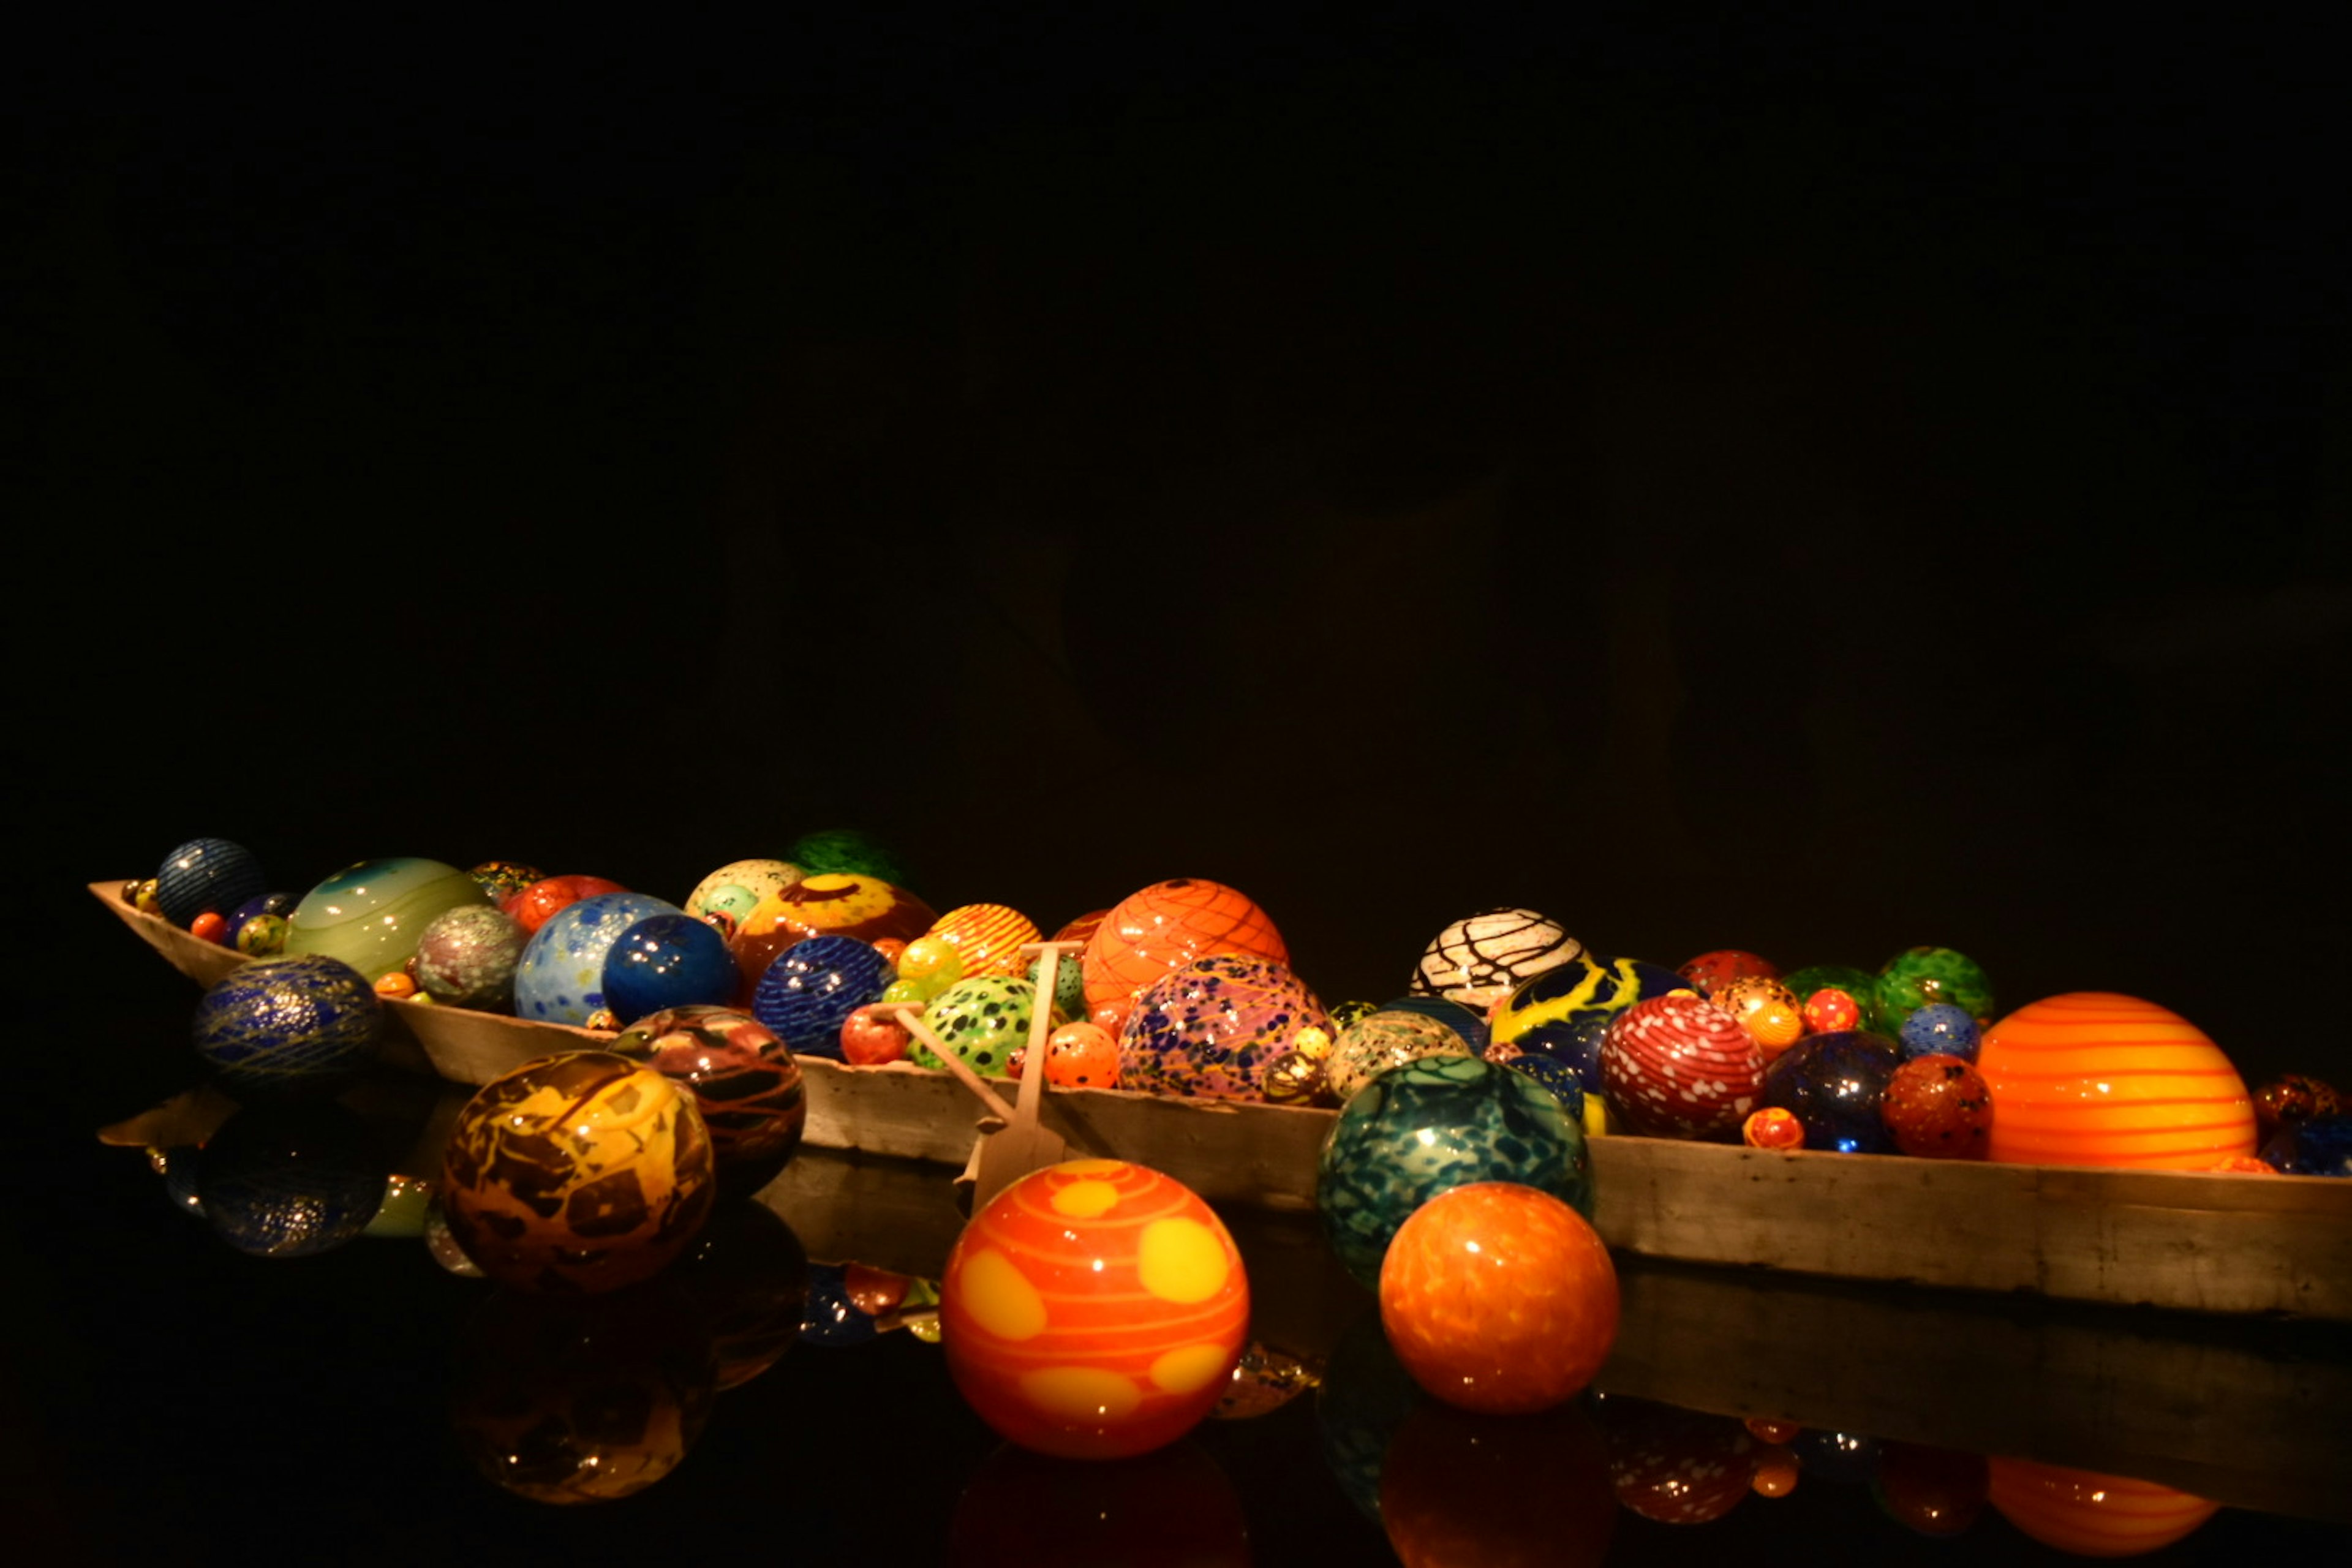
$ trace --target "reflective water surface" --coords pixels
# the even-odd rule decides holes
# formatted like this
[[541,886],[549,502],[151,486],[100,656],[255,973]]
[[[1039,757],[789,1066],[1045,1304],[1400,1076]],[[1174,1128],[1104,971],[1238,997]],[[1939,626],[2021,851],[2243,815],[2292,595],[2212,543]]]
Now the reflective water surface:
[[337,1205],[354,1119],[424,1175],[453,1107],[413,1082],[381,1086],[309,1154],[224,1192],[250,1212],[205,1214],[174,1145],[212,1132],[226,1105],[190,1100],[109,1129],[93,1212],[111,1216],[65,1254],[74,1321],[41,1325],[58,1354],[26,1358],[27,1514],[60,1561],[148,1559],[158,1552],[356,1561],[479,1561],[509,1553],[763,1560],[1194,1563],[2043,1561],[2071,1554],[2237,1563],[2254,1551],[2342,1555],[2352,1536],[2342,1415],[2352,1384],[2345,1331],[2326,1326],[2056,1307],[2027,1299],[1908,1291],[1619,1259],[1624,1309],[1616,1348],[1587,1396],[1541,1416],[1477,1417],[1429,1402],[1388,1352],[1372,1298],[1342,1270],[1310,1217],[1228,1212],[1252,1280],[1252,1347],[1217,1417],[1174,1447],[1118,1465],[1053,1461],[1007,1447],[959,1399],[937,1347],[936,1284],[963,1218],[947,1170],[806,1149],[757,1199],[722,1207],[686,1257],[646,1286],[585,1300],[535,1299],[469,1277],[417,1183],[403,1182],[363,1236],[320,1247],[305,1238],[353,1228]]

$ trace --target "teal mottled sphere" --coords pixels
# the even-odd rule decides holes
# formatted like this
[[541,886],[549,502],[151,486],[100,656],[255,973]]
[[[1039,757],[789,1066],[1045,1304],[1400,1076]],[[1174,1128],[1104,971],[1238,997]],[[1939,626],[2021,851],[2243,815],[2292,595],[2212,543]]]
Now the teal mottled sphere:
[[1556,1096],[1530,1078],[1469,1056],[1426,1057],[1381,1073],[1347,1102],[1325,1144],[1318,1165],[1318,1201],[1327,1236],[1343,1265],[1366,1288],[1377,1289],[1381,1263],[1396,1231],[1424,1202],[1455,1187],[1481,1182],[1506,1182],[1533,1187],[1562,1199],[1590,1218],[1591,1195],[1585,1136]]
[[1947,948],[1925,945],[1910,948],[1887,961],[1867,994],[1856,993],[1856,1001],[1871,1008],[1871,1026],[1881,1034],[1898,1035],[1904,1022],[1918,1008],[1938,1003],[1958,1005],[1984,1028],[1990,1027],[1995,1011],[1992,987],[1983,969],[1965,955]]
[[289,955],[317,954],[335,958],[355,969],[371,983],[404,965],[414,954],[425,927],[445,911],[463,906],[488,907],[489,897],[471,876],[455,867],[423,858],[398,858],[360,862],[334,874],[310,890],[290,914],[283,952]]

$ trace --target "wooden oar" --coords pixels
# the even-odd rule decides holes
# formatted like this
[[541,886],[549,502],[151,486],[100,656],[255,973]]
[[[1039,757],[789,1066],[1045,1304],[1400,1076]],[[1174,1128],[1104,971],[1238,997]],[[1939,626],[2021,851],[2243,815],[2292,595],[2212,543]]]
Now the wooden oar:
[[924,1004],[919,1002],[877,1003],[874,1012],[893,1016],[918,1040],[995,1116],[1010,1126],[1018,1112],[1002,1098],[971,1068],[951,1051],[923,1021]]
[[1045,1044],[1054,1028],[1052,1001],[1062,955],[1077,952],[1081,944],[1071,942],[1041,942],[1022,946],[1020,953],[1036,958],[1038,968],[1028,1042],[1014,1115],[1004,1129],[985,1136],[978,1153],[973,1197],[975,1206],[987,1205],[1003,1189],[1027,1173],[1066,1161],[1071,1153],[1066,1139],[1042,1125],[1040,1118],[1047,1078]]

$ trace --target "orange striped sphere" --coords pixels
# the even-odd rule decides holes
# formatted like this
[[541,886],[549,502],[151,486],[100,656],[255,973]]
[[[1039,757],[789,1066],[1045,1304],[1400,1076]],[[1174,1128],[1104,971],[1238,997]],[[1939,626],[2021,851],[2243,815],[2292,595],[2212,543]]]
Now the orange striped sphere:
[[1041,941],[1041,929],[1027,917],[1004,905],[972,904],[956,908],[940,917],[926,934],[953,947],[961,963],[961,978],[968,979],[989,974],[1024,975],[1030,961],[1019,952],[1021,946]]
[[2106,1557],[2132,1556],[2153,1552],[2185,1538],[2218,1511],[2219,1505],[2165,1486],[2022,1459],[1995,1458],[1989,1459],[1989,1501],[2018,1530],[2039,1542],[2070,1554]]
[[1191,1189],[1160,1173],[1119,1160],[1079,1160],[1033,1173],[1009,1186],[970,1222],[952,1250],[940,1287],[940,1329],[950,1373],[967,1403],[998,1433],[1023,1447],[1066,1458],[1120,1458],[1153,1450],[1181,1438],[1208,1415],[1224,1393],[1247,1336],[1250,1294],[1240,1254],[1219,1218]]
[[1116,1036],[1139,991],[1199,957],[1229,954],[1264,958],[1288,965],[1287,947],[1271,921],[1253,900],[1231,887],[1200,879],[1174,879],[1149,886],[1119,902],[1089,938],[1082,959],[1087,1003],[1093,1019]]
[[2034,1003],[2002,1019],[1984,1037],[1977,1066],[1991,1091],[1994,1111],[1988,1156],[1993,1162],[2209,1170],[2221,1161],[2255,1152],[2255,1120],[2251,1096],[2234,1067],[2209,1037],[2179,1016],[2146,1001],[2115,994],[2074,992]]

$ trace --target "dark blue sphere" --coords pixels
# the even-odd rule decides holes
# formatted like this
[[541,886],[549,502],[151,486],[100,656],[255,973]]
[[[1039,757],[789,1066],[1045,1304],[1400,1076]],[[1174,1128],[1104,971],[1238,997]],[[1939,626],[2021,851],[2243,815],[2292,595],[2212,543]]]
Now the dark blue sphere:
[[358,1237],[383,1205],[390,1164],[363,1122],[339,1105],[310,1105],[247,1107],[231,1117],[203,1149],[196,1169],[195,1188],[205,1218],[228,1245],[249,1255],[275,1258],[308,1257],[329,1250]]
[[1524,1053],[1501,1064],[1533,1079],[1558,1098],[1569,1118],[1581,1125],[1584,1112],[1585,1089],[1577,1068],[1566,1060],[1538,1053]]
[[731,1003],[740,977],[725,939],[713,927],[682,912],[655,914],[628,927],[614,942],[605,957],[603,983],[604,1001],[625,1026],[656,1013],[688,1005]]
[[1900,1047],[1881,1037],[1858,1030],[1817,1035],[1802,1039],[1773,1061],[1766,1070],[1760,1107],[1788,1109],[1803,1126],[1807,1150],[1870,1153],[1897,1152],[1894,1139],[1882,1121],[1881,1108],[1888,1081],[1904,1059]]
[[196,1053],[230,1093],[240,1098],[320,1097],[346,1086],[373,1060],[383,1026],[383,1006],[366,979],[349,965],[323,954],[257,959],[233,971],[205,994],[196,1010],[192,1032]]
[[1588,1013],[1570,1019],[1550,1022],[1536,1026],[1514,1041],[1526,1054],[1544,1056],[1563,1063],[1574,1071],[1586,1094],[1601,1093],[1599,1050],[1616,1015]]
[[1875,1478],[1881,1452],[1879,1439],[1866,1436],[1807,1427],[1788,1445],[1797,1456],[1804,1476],[1845,1484],[1867,1484]]
[[186,928],[198,915],[209,911],[224,915],[267,890],[267,879],[258,860],[243,847],[225,839],[201,838],[184,843],[173,850],[156,873],[156,900],[162,914],[174,925]]
[[878,1000],[896,974],[892,963],[869,943],[838,935],[821,935],[804,940],[779,954],[767,969],[756,990],[751,1011],[757,1019],[785,1042],[793,1052],[841,1060],[840,1027],[853,1011]]
[[2262,1147],[2261,1157],[2284,1174],[2352,1177],[2352,1117],[2338,1116],[2313,1119],[2284,1126]]
[[1927,1055],[1949,1055],[1975,1063],[1980,1048],[1980,1030],[1974,1018],[1962,1008],[1950,1003],[1936,1003],[1916,1009],[1901,1024],[1899,1044],[1906,1060]]

